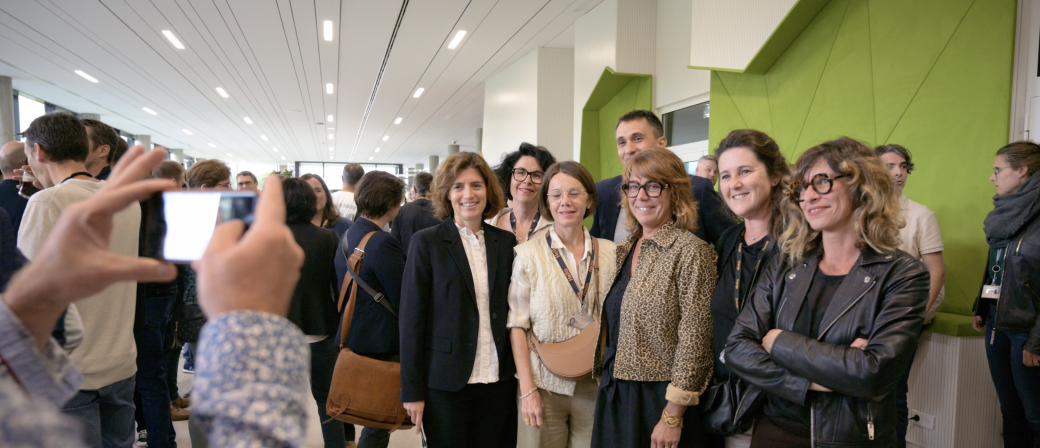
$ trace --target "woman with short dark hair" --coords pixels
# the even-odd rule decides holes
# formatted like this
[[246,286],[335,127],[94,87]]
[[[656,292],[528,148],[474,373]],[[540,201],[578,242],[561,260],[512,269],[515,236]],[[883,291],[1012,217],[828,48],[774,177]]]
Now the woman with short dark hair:
[[765,392],[764,406],[754,426],[751,447],[870,446],[894,446],[896,442],[896,406],[893,392],[912,359],[924,319],[929,283],[928,273],[923,263],[898,250],[901,220],[893,182],[869,147],[847,137],[810,148],[797,160],[789,204],[801,207],[786,216],[787,226],[779,238],[782,253],[767,266],[728,339],[722,360],[730,370]]
[[533,235],[551,224],[550,217],[541,215],[539,208],[539,192],[542,186],[545,170],[557,161],[546,148],[526,143],[521,143],[518,150],[505,155],[501,164],[495,168],[495,174],[510,205],[488,219],[488,223],[501,229],[509,231],[515,235],[518,244],[527,241]]
[[338,237],[342,238],[353,222],[348,218],[342,217],[339,212],[333,201],[331,193],[323,179],[319,176],[315,174],[305,174],[299,178],[305,180],[312,189],[316,197],[317,204],[316,211],[311,220],[312,223],[320,227],[334,230]]
[[985,331],[986,351],[990,372],[1001,405],[1004,445],[1010,447],[1040,447],[1040,283],[1040,205],[1040,147],[1036,143],[1023,141],[1009,144],[997,151],[991,181],[995,184],[994,208],[984,220],[984,230],[990,249],[984,281],[974,307],[974,326],[977,331]]
[[[304,251],[304,263],[300,270],[300,279],[294,291],[287,317],[302,330],[310,346],[311,361],[310,382],[312,395],[318,408],[318,414],[322,423],[332,418],[326,414],[326,402],[338,353],[338,349],[334,337],[339,322],[333,292],[337,290],[336,271],[334,261],[339,245],[339,239],[334,231],[314,225],[312,221],[317,209],[317,199],[309,183],[299,178],[288,178],[281,181],[286,207],[286,222],[296,242]],[[337,420],[321,424],[322,434],[325,448],[341,448],[354,439],[354,427]]]
[[[391,174],[379,171],[372,171],[364,176],[355,186],[354,198],[357,209],[357,219],[347,232],[341,246],[343,250],[337,250],[335,261],[339,290],[350,276],[348,269],[348,258],[367,235],[371,236],[366,244],[360,270],[356,274],[377,293],[381,293],[393,312],[374,299],[364,288],[358,287],[353,320],[345,342],[347,348],[360,355],[385,361],[396,361],[400,359],[398,318],[394,314],[400,310],[401,285],[406,259],[404,248],[396,238],[381,229],[398,215],[404,194],[404,182]],[[358,441],[358,447],[386,447],[389,441],[389,430],[364,427]]]
[[514,235],[484,222],[486,218],[494,216],[504,203],[502,191],[487,163],[476,153],[464,152],[451,155],[440,166],[434,180],[431,197],[438,218],[446,218],[442,224],[420,231],[412,237],[402,284],[400,320],[401,376],[401,401],[419,430],[424,428],[430,447],[516,447],[517,426],[515,397],[516,389],[515,370],[506,324],[508,309],[507,298],[513,262]]

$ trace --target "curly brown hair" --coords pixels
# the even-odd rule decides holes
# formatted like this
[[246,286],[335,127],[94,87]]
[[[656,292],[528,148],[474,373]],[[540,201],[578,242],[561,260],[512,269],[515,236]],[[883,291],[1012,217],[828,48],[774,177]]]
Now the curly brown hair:
[[[857,235],[857,248],[863,249],[868,246],[879,253],[894,253],[900,244],[899,232],[904,222],[895,186],[881,161],[868,146],[847,136],[839,139],[826,142],[809,149],[800,156],[794,167],[794,179],[804,180],[812,166],[822,159],[826,161],[832,170],[849,178],[848,187],[853,207],[852,221]],[[799,211],[786,219],[789,225],[779,238],[783,252],[794,262],[799,262],[808,254],[820,248],[822,243],[820,233],[809,225],[795,199],[790,196],[784,200],[791,202]]]
[[788,226],[787,217],[799,212],[798,207],[785,199],[790,195],[791,170],[776,141],[768,135],[760,131],[749,129],[739,129],[730,132],[719,144],[715,151],[716,160],[729,150],[736,148],[745,148],[751,151],[760,162],[765,166],[767,175],[771,179],[779,179],[778,183],[771,189],[770,199],[771,205],[770,228],[770,234],[775,237],[780,235]]
[[485,208],[482,215],[486,219],[493,217],[505,206],[504,194],[495,174],[480,154],[469,152],[460,152],[450,156],[439,166],[432,185],[430,199],[434,206],[436,218],[443,220],[453,215],[453,208],[448,195],[455,180],[463,170],[472,168],[477,170],[483,178],[487,191]]

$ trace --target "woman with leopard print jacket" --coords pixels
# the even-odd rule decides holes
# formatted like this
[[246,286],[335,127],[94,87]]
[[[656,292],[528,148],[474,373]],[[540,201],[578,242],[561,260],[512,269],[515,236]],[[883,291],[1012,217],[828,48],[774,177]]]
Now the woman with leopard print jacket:
[[665,150],[648,150],[640,153],[627,164],[623,177],[621,200],[633,232],[616,249],[616,269],[613,284],[604,301],[602,321],[606,344],[597,351],[596,374],[602,377],[596,407],[592,447],[640,447],[669,448],[698,446],[703,444],[699,412],[696,407],[712,376],[713,367],[712,328],[710,300],[717,281],[716,254],[708,244],[694,235],[697,219],[696,205],[690,193],[690,181],[681,161],[673,152]]

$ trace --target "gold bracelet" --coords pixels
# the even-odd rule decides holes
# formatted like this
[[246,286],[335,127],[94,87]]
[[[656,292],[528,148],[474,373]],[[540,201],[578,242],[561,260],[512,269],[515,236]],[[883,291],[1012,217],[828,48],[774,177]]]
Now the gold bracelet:
[[673,416],[667,412],[667,409],[663,409],[662,412],[661,420],[667,427],[672,428],[683,428],[683,421],[681,416]]
[[532,390],[521,396],[521,400],[522,400],[533,394],[534,392],[538,390],[538,389],[537,385],[536,387],[532,389]]

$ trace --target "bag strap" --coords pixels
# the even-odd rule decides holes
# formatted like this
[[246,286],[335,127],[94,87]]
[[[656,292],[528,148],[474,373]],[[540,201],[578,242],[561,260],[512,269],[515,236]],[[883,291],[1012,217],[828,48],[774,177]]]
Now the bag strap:
[[[372,297],[374,301],[380,304],[397,319],[398,314],[391,304],[385,299],[385,295],[376,291],[361,278],[358,273],[360,269],[360,263],[355,268],[353,263],[347,263],[348,271],[355,283],[359,285]],[[370,237],[378,231],[373,231],[366,235],[361,243],[355,250],[355,256],[360,249],[361,254],[360,257],[363,258],[364,254],[364,247]]]
[[[339,295],[338,306],[342,312],[340,348],[345,348],[346,338],[349,332],[353,317],[358,284],[345,275],[344,282]],[[360,269],[361,263],[364,256],[364,249],[368,241],[377,231],[373,231],[364,236],[352,255],[348,257],[347,262],[349,274],[354,277],[356,269]],[[345,307],[342,305],[348,289],[350,289],[350,295]],[[346,257],[345,247],[346,240],[344,240],[341,249]]]

